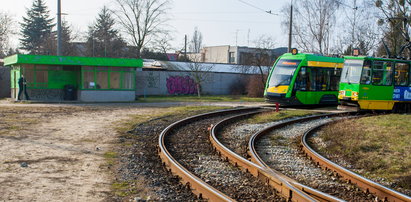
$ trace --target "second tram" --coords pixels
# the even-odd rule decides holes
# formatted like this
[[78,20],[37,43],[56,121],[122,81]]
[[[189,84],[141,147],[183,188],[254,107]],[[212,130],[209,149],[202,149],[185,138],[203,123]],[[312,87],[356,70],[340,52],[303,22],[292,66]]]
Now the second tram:
[[392,110],[402,112],[411,112],[411,81],[410,67],[411,61],[407,60],[361,56],[346,56],[344,66],[341,77],[338,97],[342,106],[354,106],[361,110]]

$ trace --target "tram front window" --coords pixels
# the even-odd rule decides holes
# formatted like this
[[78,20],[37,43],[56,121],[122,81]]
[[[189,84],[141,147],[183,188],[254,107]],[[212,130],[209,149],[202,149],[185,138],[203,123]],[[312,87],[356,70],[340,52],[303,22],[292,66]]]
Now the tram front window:
[[299,60],[289,60],[281,59],[277,64],[274,69],[270,79],[269,86],[272,87],[277,87],[281,85],[289,85],[291,82],[292,77],[296,69],[301,61]]
[[365,61],[361,60],[346,60],[344,63],[344,67],[341,74],[341,78],[340,82],[345,83],[354,83],[358,84],[360,82],[362,69],[363,63]]

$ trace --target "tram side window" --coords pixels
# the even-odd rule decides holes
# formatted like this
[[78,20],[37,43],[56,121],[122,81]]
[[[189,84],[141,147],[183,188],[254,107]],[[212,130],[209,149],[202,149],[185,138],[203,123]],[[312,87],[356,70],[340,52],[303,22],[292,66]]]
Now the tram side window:
[[306,67],[301,67],[301,68],[298,74],[295,85],[295,89],[297,90],[306,91],[304,90],[309,90],[309,86],[307,84],[307,71]]
[[361,84],[371,84],[371,62],[370,60],[366,60],[364,63],[361,76]]
[[342,70],[341,68],[337,68],[333,69],[330,69],[331,73],[330,84],[330,89],[331,91],[335,91],[339,90],[339,86],[340,78]]
[[394,75],[395,81],[395,85],[406,86],[408,85],[409,81],[409,64],[405,63],[396,63],[395,66],[395,77]]
[[372,73],[372,81],[374,85],[392,85],[392,78],[393,66],[392,62],[386,61],[375,61],[373,66]]
[[[328,68],[317,68],[313,67],[315,68],[309,68],[311,73],[310,73],[309,77],[310,79],[308,80],[313,82],[307,84],[311,86],[310,87],[309,90],[316,91],[329,91],[334,88],[331,86],[331,79],[334,69]],[[338,78],[337,81],[335,82],[338,82]],[[335,88],[337,88],[337,87],[333,87]]]

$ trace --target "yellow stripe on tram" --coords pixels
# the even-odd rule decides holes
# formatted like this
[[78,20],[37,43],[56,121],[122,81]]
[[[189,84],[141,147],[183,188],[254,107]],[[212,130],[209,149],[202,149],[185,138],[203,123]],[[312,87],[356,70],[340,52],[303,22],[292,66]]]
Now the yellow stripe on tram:
[[394,105],[397,101],[381,100],[359,100],[358,103],[360,105],[361,109],[366,109],[383,110],[392,110]]
[[282,86],[274,87],[269,87],[267,90],[267,92],[274,93],[287,93],[289,86],[283,85]]
[[313,67],[320,67],[337,68],[341,68],[343,67],[343,63],[326,62],[314,61],[308,61],[308,66]]

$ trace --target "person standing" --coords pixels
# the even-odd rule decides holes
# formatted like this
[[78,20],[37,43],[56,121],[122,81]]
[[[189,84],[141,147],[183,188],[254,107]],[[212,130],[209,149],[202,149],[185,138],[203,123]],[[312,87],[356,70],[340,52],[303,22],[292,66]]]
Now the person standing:
[[20,100],[20,97],[24,90],[24,92],[26,100],[30,100],[30,99],[27,93],[27,87],[26,83],[27,83],[26,79],[25,79],[23,74],[22,74],[18,81],[19,88],[18,97],[17,95],[17,100]]

